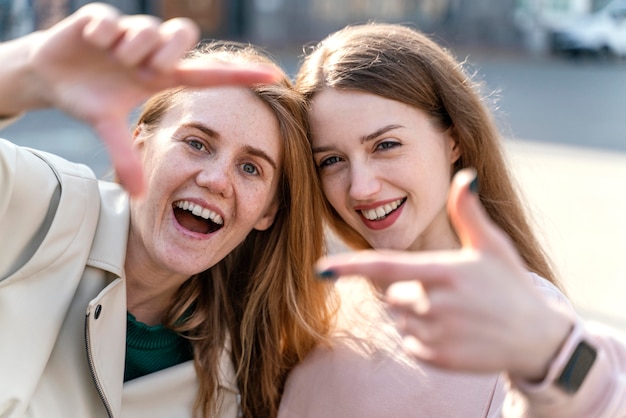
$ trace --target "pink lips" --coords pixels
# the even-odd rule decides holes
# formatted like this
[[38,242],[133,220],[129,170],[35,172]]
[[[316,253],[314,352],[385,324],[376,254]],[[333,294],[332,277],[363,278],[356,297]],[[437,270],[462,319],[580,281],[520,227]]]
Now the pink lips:
[[[369,220],[363,216],[360,210],[368,208],[360,207],[357,211],[361,220],[367,228],[374,230],[382,230],[387,228],[394,224],[399,217],[402,212],[404,207],[404,201],[403,204],[395,210],[382,220]],[[380,202],[375,206],[380,206],[381,204]],[[384,204],[388,202],[381,202]]]

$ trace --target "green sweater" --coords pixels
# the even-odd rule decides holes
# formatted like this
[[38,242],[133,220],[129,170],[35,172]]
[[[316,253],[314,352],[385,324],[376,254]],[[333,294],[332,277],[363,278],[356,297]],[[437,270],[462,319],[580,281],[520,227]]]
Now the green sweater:
[[193,358],[192,348],[189,341],[175,332],[161,325],[149,326],[136,320],[132,313],[127,313],[126,357],[125,362],[124,381],[128,381],[187,361]]

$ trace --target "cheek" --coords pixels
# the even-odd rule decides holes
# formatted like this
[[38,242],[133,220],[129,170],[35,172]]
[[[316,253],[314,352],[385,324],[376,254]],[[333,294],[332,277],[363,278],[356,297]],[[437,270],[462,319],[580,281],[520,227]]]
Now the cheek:
[[416,196],[421,205],[429,207],[434,206],[439,206],[442,199],[446,199],[450,186],[449,167],[441,164],[439,160],[432,161],[424,160],[419,161],[413,160],[410,164],[398,165],[394,167],[389,167],[389,173],[393,173],[393,180],[389,177],[386,178],[397,187],[408,191]]
[[132,201],[130,209],[131,217],[131,226],[135,233],[145,241],[149,241],[148,237],[155,228],[156,216],[153,212],[154,205],[147,200],[148,196],[145,197],[145,198],[139,201]]
[[322,189],[325,197],[330,202],[332,206],[337,207],[339,202],[345,199],[347,191],[345,184],[346,180],[340,174],[321,176]]
[[246,217],[254,220],[263,216],[271,205],[277,194],[277,185],[257,184],[246,184],[248,185],[239,186],[239,207],[245,214]]
[[144,167],[146,179],[154,184],[153,189],[158,192],[170,185],[178,183],[180,179],[191,176],[194,169],[192,165],[183,158],[179,157],[176,152],[172,152],[166,156],[162,155],[160,156],[156,155],[145,161]]
[[437,211],[441,210],[441,208],[446,206],[447,201],[450,188],[450,182],[449,178],[445,177],[444,173],[440,173],[442,174],[436,178],[432,178],[431,181],[424,185],[424,191],[429,194],[424,198],[429,202],[430,202],[428,206]]

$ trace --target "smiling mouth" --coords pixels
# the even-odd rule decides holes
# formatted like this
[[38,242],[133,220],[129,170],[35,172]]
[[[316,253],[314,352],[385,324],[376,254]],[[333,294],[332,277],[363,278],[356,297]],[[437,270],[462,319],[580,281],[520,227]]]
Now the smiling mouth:
[[217,231],[224,226],[224,220],[220,215],[213,211],[191,202],[184,200],[174,202],[173,207],[174,211],[174,215],[178,223],[185,228],[196,233],[209,234]]
[[359,210],[363,217],[364,217],[370,221],[379,221],[384,219],[399,208],[406,201],[406,197],[377,207],[373,209]]

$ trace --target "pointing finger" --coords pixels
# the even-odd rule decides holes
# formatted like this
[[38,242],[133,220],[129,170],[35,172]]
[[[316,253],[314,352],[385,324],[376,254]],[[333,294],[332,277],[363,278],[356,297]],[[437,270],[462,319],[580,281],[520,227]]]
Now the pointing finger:
[[278,81],[281,76],[279,71],[274,66],[261,64],[255,65],[239,65],[227,63],[209,63],[198,60],[189,60],[181,63],[176,70],[174,74],[176,79],[172,85],[184,85],[192,87],[207,87],[223,85],[249,85],[259,83],[273,83]]
[[319,260],[316,266],[318,277],[325,279],[335,279],[341,276],[360,275],[368,277],[371,281],[380,286],[386,287],[395,282],[411,280],[419,280],[424,285],[443,285],[451,278],[458,263],[466,261],[475,254],[470,252],[448,251],[429,252],[417,253],[411,252],[377,251],[370,250],[351,253],[328,256]]

